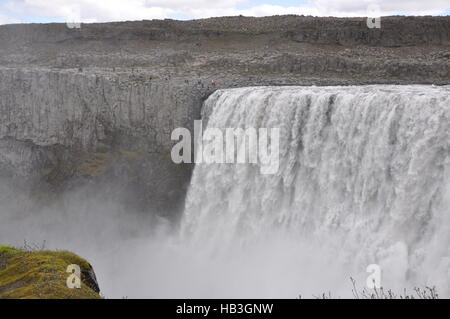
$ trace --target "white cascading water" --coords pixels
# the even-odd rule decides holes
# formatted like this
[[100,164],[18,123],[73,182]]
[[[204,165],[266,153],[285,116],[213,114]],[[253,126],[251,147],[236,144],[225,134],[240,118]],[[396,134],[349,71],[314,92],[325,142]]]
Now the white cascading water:
[[[259,87],[218,90],[205,103],[203,113],[208,128],[280,128],[280,163],[278,173],[264,176],[256,164],[198,164],[195,169],[187,198],[182,230],[196,250],[203,250],[211,260],[218,259],[217,265],[227,263],[244,273],[229,293],[221,296],[270,297],[295,297],[294,292],[309,294],[331,291],[338,296],[349,296],[349,276],[358,278],[360,286],[365,286],[366,268],[369,264],[379,264],[382,271],[382,285],[387,288],[400,289],[428,285],[437,287],[442,296],[450,294],[450,87],[373,85],[341,87]],[[250,292],[240,294],[247,285],[255,285]]]

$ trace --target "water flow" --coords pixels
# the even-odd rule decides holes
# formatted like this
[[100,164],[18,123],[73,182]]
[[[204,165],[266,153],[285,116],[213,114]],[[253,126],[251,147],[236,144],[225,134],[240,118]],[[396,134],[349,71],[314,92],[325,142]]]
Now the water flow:
[[359,277],[361,286],[365,284],[366,266],[375,263],[382,268],[382,286],[401,290],[416,285],[436,285],[442,294],[450,294],[450,87],[376,85],[352,87],[256,87],[216,91],[204,104],[203,116],[208,128],[280,128],[280,168],[274,175],[262,175],[257,164],[200,164],[196,166],[188,194],[182,232],[195,251],[202,251],[220,264],[236,264],[242,285],[236,284],[236,291],[248,284],[255,285],[253,291],[264,295],[262,286],[273,295],[296,291],[319,292],[321,288],[345,295],[344,283],[351,276]]

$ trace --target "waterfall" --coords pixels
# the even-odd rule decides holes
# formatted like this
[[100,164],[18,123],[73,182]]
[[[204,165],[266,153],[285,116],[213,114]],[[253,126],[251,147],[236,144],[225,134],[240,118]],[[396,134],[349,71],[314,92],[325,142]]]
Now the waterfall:
[[[181,228],[183,234],[197,247],[211,251],[211,256],[223,250],[230,254],[237,249],[243,249],[248,256],[258,249],[262,254],[257,264],[271,263],[274,258],[281,271],[288,271],[292,279],[298,278],[300,292],[302,283],[313,280],[339,281],[350,275],[365,274],[366,266],[374,263],[380,265],[383,276],[383,286],[402,289],[407,285],[436,285],[444,295],[450,291],[450,87],[372,85],[340,87],[254,87],[215,91],[205,103],[203,110],[203,125],[207,128],[279,128],[279,170],[274,174],[261,174],[257,164],[198,164],[195,168],[186,201],[185,213]],[[302,255],[302,260],[292,269],[287,264],[297,260],[296,255]],[[314,272],[311,268],[335,270],[327,275],[320,271]],[[312,274],[318,278],[304,278]]]

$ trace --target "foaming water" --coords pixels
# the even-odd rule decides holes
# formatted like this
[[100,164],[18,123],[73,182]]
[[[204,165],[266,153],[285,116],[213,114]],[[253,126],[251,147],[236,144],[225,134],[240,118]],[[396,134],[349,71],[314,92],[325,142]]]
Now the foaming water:
[[[260,285],[266,285],[268,291],[283,281],[284,291],[313,292],[320,288],[340,292],[344,290],[350,276],[360,276],[364,285],[366,267],[370,264],[379,264],[383,275],[382,286],[401,289],[417,285],[436,285],[444,295],[449,293],[450,277],[449,225],[450,137],[450,100],[448,87],[413,86],[377,86],[352,87],[259,87],[216,91],[205,103],[204,114],[208,128],[280,128],[280,169],[275,175],[261,175],[257,165],[204,164],[196,165],[188,195],[182,231],[196,249],[210,252],[211,256],[245,254],[247,258],[239,258],[242,271],[254,272]],[[251,276],[236,289],[237,294],[250,285]],[[263,293],[255,284],[254,293]],[[272,266],[271,271],[263,268],[268,265]]]

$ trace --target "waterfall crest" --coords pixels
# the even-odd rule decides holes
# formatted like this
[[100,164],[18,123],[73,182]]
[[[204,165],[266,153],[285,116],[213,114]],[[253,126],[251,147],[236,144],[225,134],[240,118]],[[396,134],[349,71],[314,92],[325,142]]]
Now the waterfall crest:
[[202,164],[195,167],[187,198],[182,230],[193,241],[217,250],[237,242],[242,246],[266,240],[270,234],[285,236],[315,250],[332,252],[329,258],[346,266],[349,273],[365,270],[367,264],[378,263],[391,286],[407,283],[436,285],[448,294],[450,283],[450,87],[373,85],[342,87],[253,87],[216,91],[205,103],[203,110],[204,126],[218,128],[280,128],[279,152],[279,171],[274,175],[261,175],[257,164]]

